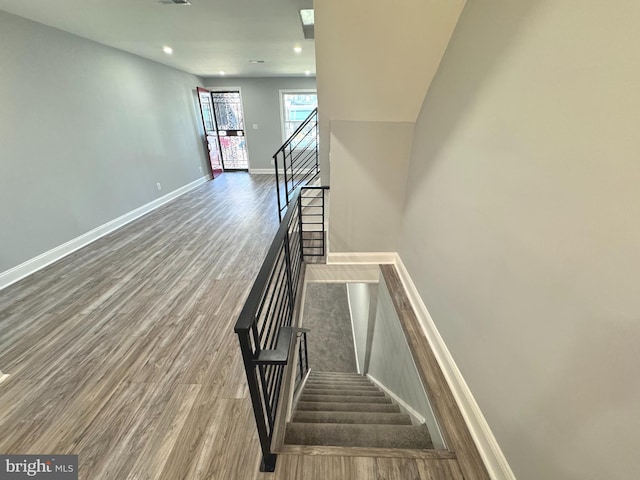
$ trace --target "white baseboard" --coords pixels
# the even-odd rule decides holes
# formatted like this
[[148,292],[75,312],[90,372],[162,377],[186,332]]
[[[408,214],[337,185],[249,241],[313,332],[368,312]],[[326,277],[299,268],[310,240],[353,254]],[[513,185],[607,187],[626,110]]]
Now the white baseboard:
[[369,374],[365,375],[379,388],[392,398],[403,409],[419,423],[424,424],[426,423],[426,419],[419,413],[408,404],[401,398],[374,377]]
[[206,175],[155,200],[133,210],[94,229],[46,252],[6,271],[0,273],[0,290],[53,263],[83,247],[129,223],[187,192],[205,183],[211,178]]
[[329,252],[327,258],[327,264],[396,264],[397,253],[393,252]]
[[396,254],[395,265],[413,308],[423,328],[423,332],[427,338],[463,416],[488,471],[491,478],[495,480],[517,480],[507,461],[476,401],[471,392],[438,330],[408,272],[400,257]]

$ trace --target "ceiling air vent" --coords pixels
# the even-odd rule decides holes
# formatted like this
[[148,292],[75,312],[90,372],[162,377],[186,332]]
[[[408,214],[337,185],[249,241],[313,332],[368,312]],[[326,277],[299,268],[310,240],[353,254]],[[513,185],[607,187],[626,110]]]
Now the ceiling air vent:
[[169,5],[191,5],[190,1],[188,0],[160,0],[159,3]]

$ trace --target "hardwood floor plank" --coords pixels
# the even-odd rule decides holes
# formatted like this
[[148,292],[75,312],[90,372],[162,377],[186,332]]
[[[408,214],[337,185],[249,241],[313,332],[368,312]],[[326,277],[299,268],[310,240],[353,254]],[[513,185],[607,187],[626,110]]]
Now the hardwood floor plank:
[[[202,385],[188,416],[179,433],[173,448],[169,455],[162,471],[157,478],[165,480],[180,480],[206,478],[202,476],[202,469],[200,465],[204,462],[203,458],[208,458],[208,444],[210,437],[216,426],[223,424],[223,410],[218,408],[219,400],[217,395],[218,387],[214,385]],[[257,442],[252,446],[257,447]]]
[[418,460],[416,463],[420,473],[420,478],[423,480],[464,480],[464,477],[461,472],[457,461],[452,460],[430,461],[422,461]]
[[[222,411],[221,418],[226,420],[219,425],[212,425],[208,436],[207,449],[207,456],[200,457],[203,461],[199,465],[202,469],[198,471],[198,478],[235,479],[254,477],[259,469],[260,455],[254,421],[250,402],[245,399],[224,399],[219,402],[219,407]],[[231,417],[235,421],[228,421]]]
[[114,478],[113,471],[119,468],[131,467],[141,447],[154,432],[148,427],[154,424],[168,401],[170,394],[166,391],[159,393],[148,385],[126,382],[121,384],[100,412],[81,434],[67,446],[66,452],[78,454],[83,460],[79,462],[79,477],[89,479]]
[[121,472],[106,472],[110,475],[105,476],[105,480],[113,478],[126,478],[132,480],[148,480],[158,478],[162,472],[168,459],[169,454],[173,450],[179,434],[191,411],[192,407],[201,388],[201,385],[178,385],[161,415],[156,425],[152,427],[153,433],[138,455],[137,460],[129,474],[125,475],[127,469],[123,468]]
[[411,480],[421,480],[420,473],[415,459],[398,459],[376,458],[376,474],[377,478]]

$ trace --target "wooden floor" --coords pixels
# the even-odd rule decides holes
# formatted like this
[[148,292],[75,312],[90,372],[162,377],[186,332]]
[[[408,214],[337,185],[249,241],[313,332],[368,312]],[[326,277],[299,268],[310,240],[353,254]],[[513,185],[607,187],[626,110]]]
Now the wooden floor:
[[0,453],[78,454],[81,480],[160,479],[324,480],[331,479],[463,479],[455,459],[430,460],[334,456],[280,455],[275,474],[259,474],[259,448],[237,341],[232,327],[278,225],[273,177],[226,174],[24,280],[0,292],[0,370],[11,376],[0,384]]

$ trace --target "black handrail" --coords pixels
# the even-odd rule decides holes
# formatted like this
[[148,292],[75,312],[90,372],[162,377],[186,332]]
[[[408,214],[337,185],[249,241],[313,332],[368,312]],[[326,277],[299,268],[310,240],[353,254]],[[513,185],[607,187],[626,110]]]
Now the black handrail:
[[[320,176],[319,154],[319,133],[318,112],[316,107],[303,122],[276,152],[273,156],[276,180],[278,211],[280,219],[292,199],[292,195],[296,188],[307,185]],[[283,177],[282,185],[280,177],[280,167]]]
[[271,447],[285,366],[289,361],[288,355],[283,359],[284,351],[288,354],[293,336],[291,327],[303,261],[302,242],[298,211],[300,207],[300,188],[294,194],[290,205],[282,221],[238,319],[235,326],[235,332],[238,336],[257,428],[263,456],[260,471],[275,471],[276,454],[271,451]]
[[275,470],[276,454],[270,450],[285,368],[291,360],[289,354],[292,340],[298,342],[298,373],[295,384],[301,383],[309,368],[307,349],[307,330],[291,328],[305,257],[325,256],[324,238],[325,192],[329,187],[306,186],[297,188],[294,192],[289,205],[236,323],[235,332],[238,336],[263,457],[260,471],[271,471]]
[[275,154],[279,153],[285,149],[305,126],[312,121],[317,114],[317,106],[308,116],[303,122],[284,143]]
[[298,336],[300,340],[298,352],[298,374],[296,380],[296,385],[295,390],[298,390],[302,381],[306,375],[309,370],[308,352],[307,343],[307,334],[309,330],[305,329],[300,329]]

